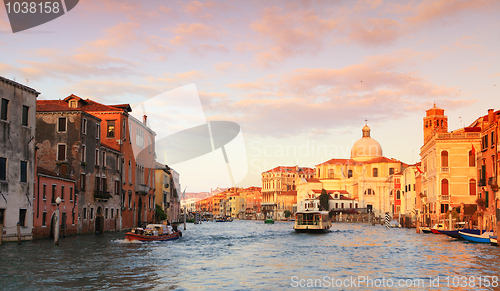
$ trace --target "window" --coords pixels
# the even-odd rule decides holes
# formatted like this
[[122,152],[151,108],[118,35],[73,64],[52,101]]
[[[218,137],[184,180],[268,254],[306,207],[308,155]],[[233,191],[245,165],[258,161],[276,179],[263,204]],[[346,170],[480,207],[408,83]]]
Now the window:
[[476,195],[476,181],[475,179],[471,179],[469,182],[469,194],[472,195]]
[[106,153],[104,150],[102,153],[102,166],[105,167],[106,167]]
[[64,144],[58,144],[57,160],[60,161],[65,161],[66,159],[66,145]]
[[96,125],[96,139],[99,139],[100,137],[100,125],[98,122]]
[[494,147],[494,131],[492,131],[491,134],[491,147]]
[[60,196],[61,200],[65,201],[64,200],[64,192],[65,186],[63,185],[61,185],[61,191]]
[[95,179],[95,191],[99,191],[101,190],[101,186],[100,184],[101,180],[100,177],[96,176]]
[[469,152],[469,167],[475,167],[476,165],[475,160],[475,156],[472,150],[470,151]]
[[46,222],[47,212],[43,212],[42,215],[42,226],[46,226]]
[[442,151],[441,154],[441,167],[448,167],[448,152],[446,151]]
[[120,183],[117,179],[115,182],[115,194],[118,195],[119,195],[120,191]]
[[87,133],[87,120],[88,119],[84,118],[82,120],[82,133],[85,134]]
[[87,209],[85,208],[83,208],[83,219],[87,219]]
[[115,121],[113,120],[108,120],[107,123],[107,137],[110,138],[114,138],[115,136]]
[[29,107],[24,105],[23,104],[22,115],[22,120],[21,122],[23,126],[28,126]]
[[56,185],[52,185],[52,190],[51,203],[54,204],[55,204],[56,196]]
[[348,178],[351,178],[353,175],[353,171],[352,170],[348,170]]
[[94,218],[93,213],[94,211],[93,210],[95,209],[91,208],[90,211],[90,219],[92,220]]
[[122,165],[121,170],[122,178],[124,185],[126,182],[125,167],[125,160],[126,159],[122,158]]
[[70,103],[70,107],[73,108],[77,108],[77,101],[75,100],[71,100]]
[[0,209],[0,224],[5,226],[4,219],[5,221],[5,209]]
[[1,102],[1,106],[0,119],[5,121],[7,120],[8,106],[9,100],[2,98]]
[[132,184],[132,169],[131,160],[129,160],[129,170],[128,168],[129,172],[128,179],[130,184]]
[[126,131],[127,133],[126,128],[126,122],[127,121],[123,120],[123,131],[122,129],[123,140],[126,140]]
[[26,227],[26,219],[27,209],[20,209],[19,214],[19,222],[20,226],[24,227],[25,225]]
[[370,188],[370,189],[365,190],[365,193],[363,194],[368,195],[375,195],[375,191]]
[[401,194],[400,190],[397,190],[396,195],[396,199],[399,200],[401,199]]
[[99,165],[99,149],[96,149],[95,154],[95,164],[96,166]]
[[328,178],[334,178],[334,169],[329,169],[328,172]]
[[85,184],[86,177],[85,173],[81,173],[80,178],[80,190],[84,191],[85,190],[85,186],[86,182]]
[[105,211],[105,219],[108,219],[108,208],[106,208]]
[[489,206],[489,191],[485,191],[485,208],[487,209]]
[[42,191],[42,199],[45,200],[46,200],[46,184],[43,184]]
[[378,177],[378,168],[373,168],[373,177]]
[[67,121],[66,117],[61,117],[59,118],[58,119],[58,132],[66,132],[67,126]]
[[112,207],[111,212],[111,217],[113,220],[114,216],[114,210]]
[[82,145],[81,152],[81,160],[82,162],[86,162],[86,146],[84,145]]
[[6,166],[7,159],[2,157],[0,157],[0,180],[6,180],[6,170],[7,170]]
[[20,161],[20,182],[27,182],[27,166],[28,162],[26,161]]
[[393,175],[394,173],[394,168],[389,168],[389,175]]
[[132,137],[131,139],[132,135],[132,122],[129,122],[129,142],[132,143]]
[[449,183],[447,179],[443,179],[441,183],[441,195],[445,196],[449,195]]
[[488,147],[488,135],[486,135],[482,137],[482,142],[483,140],[482,145],[482,149],[484,149]]
[[73,201],[73,187],[70,187],[69,192],[69,200],[72,201]]
[[131,201],[132,203],[132,195],[133,194],[129,193],[128,198],[128,204],[130,209],[132,206]]

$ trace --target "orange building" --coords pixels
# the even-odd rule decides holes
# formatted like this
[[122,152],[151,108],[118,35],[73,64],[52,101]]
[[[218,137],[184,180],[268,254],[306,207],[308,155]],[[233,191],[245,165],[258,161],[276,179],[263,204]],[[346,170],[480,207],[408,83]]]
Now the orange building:
[[291,190],[289,191],[283,192],[278,194],[276,202],[277,206],[277,218],[278,220],[282,220],[286,218],[286,214],[285,213],[286,211],[290,212],[291,217],[292,216],[296,214],[297,208],[297,191],[295,190]]
[[479,213],[482,213],[482,219],[479,220],[480,227],[490,230],[497,228],[500,219],[497,215],[500,211],[498,208],[500,206],[498,198],[498,159],[498,124],[500,121],[500,111],[495,111],[489,108],[488,114],[479,118],[474,125],[482,126],[481,135],[481,147],[476,150],[478,180],[477,199],[479,209]]
[[85,100],[75,95],[71,95],[63,100],[76,107],[101,119],[100,135],[102,144],[121,153],[123,157],[116,163],[122,177],[118,181],[121,185],[121,192],[122,228],[129,228],[153,221],[155,206],[154,181],[155,161],[155,133],[147,125],[147,117],[143,116],[143,121],[139,121],[130,114],[132,110],[129,104],[107,105],[101,104],[88,99]]
[[259,187],[250,187],[241,190],[242,196],[246,198],[246,205],[245,218],[248,219],[262,219],[261,208],[261,199],[262,201],[261,188]]

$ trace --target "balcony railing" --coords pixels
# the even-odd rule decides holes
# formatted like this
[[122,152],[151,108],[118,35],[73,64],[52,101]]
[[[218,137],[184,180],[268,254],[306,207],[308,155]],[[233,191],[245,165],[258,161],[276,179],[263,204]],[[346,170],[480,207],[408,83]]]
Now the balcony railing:
[[461,138],[478,138],[480,137],[480,133],[478,132],[464,132],[462,133],[439,133],[437,138],[440,139]]
[[441,200],[444,201],[449,201],[450,200],[450,196],[448,195],[441,195]]
[[449,167],[441,167],[441,173],[449,173]]
[[147,195],[150,189],[150,187],[148,185],[144,184],[136,184],[135,189],[135,191],[139,194],[143,195]]
[[108,199],[112,198],[112,195],[107,191],[94,191],[94,200],[97,201],[102,201],[106,202]]

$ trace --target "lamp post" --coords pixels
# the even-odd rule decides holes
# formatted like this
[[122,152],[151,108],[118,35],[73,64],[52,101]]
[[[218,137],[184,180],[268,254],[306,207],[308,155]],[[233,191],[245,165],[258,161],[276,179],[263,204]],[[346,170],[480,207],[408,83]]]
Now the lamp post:
[[54,245],[59,245],[59,206],[61,202],[61,198],[59,197],[57,197],[55,201],[57,206],[56,211],[55,218],[55,222],[54,239]]

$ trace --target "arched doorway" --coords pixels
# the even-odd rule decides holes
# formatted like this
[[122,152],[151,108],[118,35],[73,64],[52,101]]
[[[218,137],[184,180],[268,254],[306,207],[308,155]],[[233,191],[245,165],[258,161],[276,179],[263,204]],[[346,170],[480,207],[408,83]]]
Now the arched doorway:
[[137,226],[141,227],[142,225],[142,198],[139,198],[138,203],[138,211],[137,222]]
[[95,223],[95,233],[103,233],[104,229],[104,218],[102,212],[102,207],[98,207],[97,209]]

